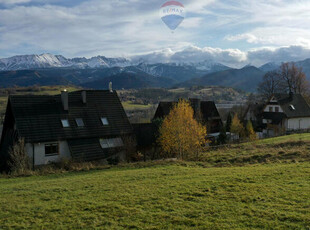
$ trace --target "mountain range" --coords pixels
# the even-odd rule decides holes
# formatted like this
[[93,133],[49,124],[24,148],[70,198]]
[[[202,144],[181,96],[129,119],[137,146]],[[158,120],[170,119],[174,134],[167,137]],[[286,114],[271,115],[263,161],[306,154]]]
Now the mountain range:
[[[209,60],[193,63],[189,61],[185,63],[150,63],[140,59],[137,61],[125,58],[108,58],[103,56],[99,56],[90,58],[66,58],[60,55],[44,54],[39,55],[22,55],[0,59],[0,87],[42,85],[77,85],[89,88],[102,89],[107,87],[109,82],[113,82],[113,87],[116,89],[126,88],[171,87],[175,86],[184,87],[199,85],[212,85],[229,86],[251,92],[255,91],[264,74],[268,71],[277,69],[281,63],[267,63],[259,68],[249,65],[239,69],[232,68]],[[297,66],[302,67],[307,76],[310,78],[310,58],[296,63]]]

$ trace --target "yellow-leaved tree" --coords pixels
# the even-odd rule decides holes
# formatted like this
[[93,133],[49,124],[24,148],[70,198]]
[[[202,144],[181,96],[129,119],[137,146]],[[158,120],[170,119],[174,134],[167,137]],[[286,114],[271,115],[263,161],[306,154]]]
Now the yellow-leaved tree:
[[242,138],[244,135],[244,128],[237,115],[234,115],[233,119],[232,120],[231,129],[230,127],[230,132],[234,134],[234,138],[232,139],[236,139],[235,135],[238,135],[239,138]]
[[174,107],[169,114],[164,120],[160,128],[159,133],[159,142],[165,154],[165,157],[176,157],[180,159],[192,159],[197,158],[203,144],[205,144],[206,132],[206,128],[194,119],[194,113],[192,108],[188,102],[184,100],[180,100]]
[[257,139],[257,136],[255,132],[251,121],[248,121],[246,127],[246,132],[247,138],[251,141],[253,141]]

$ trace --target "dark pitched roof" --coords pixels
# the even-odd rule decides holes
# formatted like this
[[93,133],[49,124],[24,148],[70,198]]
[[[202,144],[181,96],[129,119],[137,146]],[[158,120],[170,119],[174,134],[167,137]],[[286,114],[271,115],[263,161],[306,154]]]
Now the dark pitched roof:
[[[288,118],[301,117],[310,117],[310,108],[309,106],[302,95],[298,94],[294,94],[290,95],[286,94],[276,94],[274,95],[278,102],[281,107]],[[293,105],[295,109],[296,110],[291,109],[290,105]]]
[[154,116],[154,118],[163,118],[169,114],[170,112],[170,111],[176,103],[177,102],[160,102]]
[[201,101],[201,113],[203,117],[203,119],[207,121],[207,120],[211,118],[215,118],[220,119],[220,115],[218,111],[214,102],[212,101]]
[[[212,118],[220,119],[220,116],[215,104],[213,101],[201,101],[200,104],[200,111],[202,115],[204,120],[207,121]],[[169,115],[170,111],[177,102],[160,102],[156,111],[154,118],[163,118],[168,115]]]
[[[69,93],[69,110],[65,111],[62,106],[61,95],[49,96],[35,95],[9,96],[9,102],[11,105],[19,136],[25,138],[25,142],[38,142],[69,139],[88,138],[111,136],[115,136],[121,134],[132,134],[132,128],[119,99],[116,92],[111,92],[107,90],[86,90],[87,103],[83,104],[81,95],[82,91],[78,91]],[[62,128],[61,119],[69,119],[70,128]],[[75,120],[77,118],[82,118],[85,125],[84,127],[77,127]],[[106,117],[110,124],[104,127],[101,122],[101,117]]]

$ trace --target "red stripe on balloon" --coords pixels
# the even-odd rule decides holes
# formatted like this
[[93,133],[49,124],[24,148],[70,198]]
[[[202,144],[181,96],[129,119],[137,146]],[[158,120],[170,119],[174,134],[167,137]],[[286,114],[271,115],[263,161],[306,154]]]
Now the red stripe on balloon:
[[184,7],[180,2],[174,1],[171,1],[167,2],[160,7],[164,7],[174,5]]

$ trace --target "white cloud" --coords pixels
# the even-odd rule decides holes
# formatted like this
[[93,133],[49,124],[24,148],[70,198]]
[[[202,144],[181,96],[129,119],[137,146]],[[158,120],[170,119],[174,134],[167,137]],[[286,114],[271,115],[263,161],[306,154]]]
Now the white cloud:
[[31,2],[33,0],[0,0],[0,4],[11,5],[25,3]]
[[310,37],[310,31],[305,29],[296,28],[276,27],[260,27],[262,28],[257,28],[253,30],[248,33],[233,35],[229,35],[225,37],[226,40],[231,41],[245,41],[252,44],[273,45],[277,46],[300,45],[309,45]]
[[237,49],[224,49],[207,47],[201,48],[191,45],[184,48],[176,50],[168,48],[158,51],[139,55],[131,57],[135,61],[142,59],[150,63],[169,62],[179,63],[198,62],[202,62],[206,60],[221,63],[233,67],[237,67],[239,68],[245,65],[250,64],[254,65],[258,67],[269,62],[277,62],[277,63],[289,61],[298,61],[310,58],[310,49],[306,47],[300,46],[295,46],[276,48],[266,48],[254,49],[247,52],[244,52]]
[[247,55],[249,62],[250,62],[256,65],[262,65],[268,62],[277,62],[298,61],[303,60],[309,58],[310,58],[310,49],[309,47],[297,46],[288,46],[290,47],[272,48],[262,48],[254,50],[249,51]]

